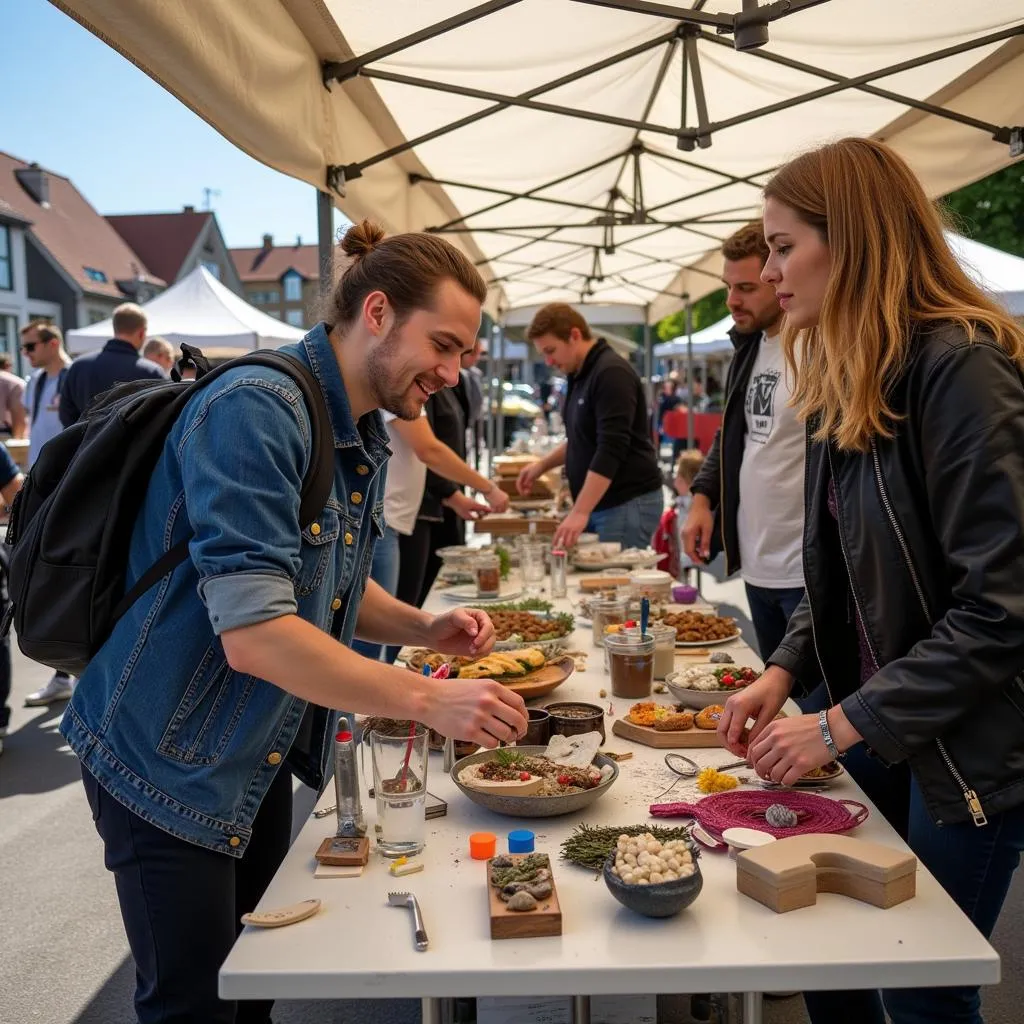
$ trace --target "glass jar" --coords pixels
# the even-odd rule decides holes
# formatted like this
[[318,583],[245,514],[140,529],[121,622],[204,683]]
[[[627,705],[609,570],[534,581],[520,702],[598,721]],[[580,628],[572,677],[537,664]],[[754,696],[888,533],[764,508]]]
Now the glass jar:
[[477,590],[477,597],[481,599],[498,597],[500,590],[500,559],[497,554],[483,554],[476,557],[473,564]]
[[599,647],[603,646],[605,639],[605,628],[609,625],[623,623],[627,618],[628,601],[626,597],[617,595],[613,597],[596,598],[591,601],[592,635],[594,646]]
[[675,628],[661,623],[651,622],[648,628],[649,635],[653,637],[655,644],[654,669],[654,678],[659,679],[664,679],[675,670],[675,646],[677,633]]
[[612,695],[619,698],[640,699],[651,695],[654,678],[655,641],[651,633],[643,634],[619,633],[605,636],[605,650],[608,661]]
[[673,580],[670,574],[664,571],[647,569],[634,571],[629,576],[631,593],[634,598],[640,599],[646,597],[653,602],[663,602],[667,603],[671,601]]

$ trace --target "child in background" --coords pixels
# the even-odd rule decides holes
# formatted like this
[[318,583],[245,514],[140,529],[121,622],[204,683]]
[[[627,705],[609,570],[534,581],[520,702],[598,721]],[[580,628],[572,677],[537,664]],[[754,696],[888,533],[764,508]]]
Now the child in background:
[[681,533],[692,499],[690,486],[700,470],[705,457],[698,449],[688,449],[681,453],[675,465],[673,484],[677,496],[675,502],[663,514],[652,542],[653,549],[664,556],[657,564],[658,569],[668,572],[676,579],[686,583],[689,579],[689,570],[695,567],[693,562],[684,554]]

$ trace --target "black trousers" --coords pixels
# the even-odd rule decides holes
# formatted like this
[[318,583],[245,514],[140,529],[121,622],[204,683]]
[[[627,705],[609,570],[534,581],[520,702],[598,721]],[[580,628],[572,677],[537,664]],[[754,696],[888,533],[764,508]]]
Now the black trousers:
[[442,547],[465,544],[465,523],[451,509],[445,508],[443,512],[444,520],[437,522],[417,519],[413,534],[399,536],[400,554],[399,580],[396,595],[399,600],[417,607],[421,607],[434,583],[442,564],[435,552]]
[[238,859],[186,842],[151,824],[118,803],[83,766],[83,779],[94,821],[105,847],[105,865],[114,875],[123,922],[136,966],[135,1008],[140,1024],[269,1024],[272,1001],[229,1002],[218,999],[218,972],[241,929],[240,915],[254,909],[288,850],[291,829],[292,781],[290,772],[280,769],[257,813],[250,842],[243,857]]

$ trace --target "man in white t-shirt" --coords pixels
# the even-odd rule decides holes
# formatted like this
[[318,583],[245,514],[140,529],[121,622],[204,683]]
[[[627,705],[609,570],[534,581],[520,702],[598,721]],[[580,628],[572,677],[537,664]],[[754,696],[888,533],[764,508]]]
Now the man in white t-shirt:
[[[486,512],[502,512],[508,509],[509,497],[496,484],[474,471],[457,454],[434,435],[424,411],[414,420],[399,419],[391,413],[383,412],[393,454],[388,462],[384,499],[385,534],[375,544],[370,576],[392,596],[397,592],[400,562],[399,535],[409,536],[413,533],[424,492],[428,467],[442,477],[481,492],[487,504],[478,503],[459,490],[447,500],[458,516],[468,519]],[[381,646],[357,640],[352,649],[371,658],[380,656]],[[392,660],[399,648],[388,648],[388,660]]]
[[793,382],[788,378],[780,340],[782,313],[773,286],[762,283],[760,275],[769,253],[760,221],[741,228],[723,244],[723,280],[728,290],[727,303],[736,325],[729,334],[737,351],[727,374],[723,421],[702,468],[691,488],[694,498],[683,532],[686,554],[706,561],[724,550],[727,573],[742,572],[761,656],[767,661],[782,641],[789,619],[804,593],[802,555],[805,431],[789,401]]

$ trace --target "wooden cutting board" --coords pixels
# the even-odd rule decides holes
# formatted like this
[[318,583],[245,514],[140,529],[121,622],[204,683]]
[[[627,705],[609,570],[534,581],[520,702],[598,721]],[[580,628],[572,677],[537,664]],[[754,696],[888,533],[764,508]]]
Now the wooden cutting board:
[[525,699],[529,699],[550,693],[564,682],[573,672],[576,666],[572,657],[565,656],[549,663],[542,668],[517,679],[499,680],[503,685],[517,693]]
[[[534,911],[511,911],[500,898],[494,886],[490,885],[491,860],[487,860],[485,880],[489,894],[490,934],[492,939],[505,939],[556,936],[562,934],[562,916],[556,888],[553,887],[551,896],[540,902]],[[524,855],[512,854],[512,860],[520,860]]]
[[659,731],[647,726],[638,726],[624,719],[613,720],[612,732],[620,737],[652,747],[663,749],[716,748],[721,746],[718,739],[717,731],[694,728],[683,731]]
[[538,517],[530,519],[519,517],[496,514],[497,515],[486,515],[477,520],[475,526],[475,533],[488,533],[495,536],[525,535],[529,533],[531,524],[536,524],[536,534],[541,535],[553,535],[560,520],[548,517]]
[[779,913],[815,905],[818,892],[840,894],[886,909],[913,897],[916,893],[916,857],[911,853],[848,836],[811,834],[790,837],[737,854],[737,890]]

